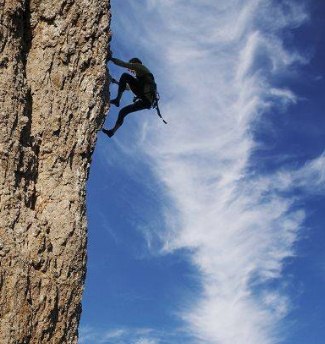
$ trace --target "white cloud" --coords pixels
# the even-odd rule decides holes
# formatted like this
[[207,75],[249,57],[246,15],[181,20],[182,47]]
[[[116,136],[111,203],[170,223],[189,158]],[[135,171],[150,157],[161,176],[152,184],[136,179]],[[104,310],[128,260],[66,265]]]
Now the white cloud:
[[276,98],[282,99],[286,104],[291,103],[296,103],[297,101],[297,96],[290,90],[285,88],[283,89],[275,88],[271,88],[269,92],[270,92],[270,95]]
[[310,194],[323,194],[325,186],[325,151],[319,156],[306,162],[302,167],[288,171],[286,170],[278,172],[277,177],[277,188],[282,189],[287,189],[291,188],[302,189],[306,192]]
[[114,330],[110,330],[103,334],[102,338],[101,338],[100,342],[105,343],[109,341],[111,341],[115,339],[119,339],[120,338],[127,334],[127,331],[124,329],[112,329]]
[[[168,127],[161,126],[151,119],[146,120],[139,135],[139,145],[148,155],[157,176],[164,184],[173,206],[165,212],[167,231],[162,236],[166,253],[183,248],[191,250],[193,263],[201,276],[202,293],[186,307],[181,315],[196,338],[204,343],[237,344],[273,344],[278,342],[278,332],[281,328],[281,321],[290,309],[290,301],[283,291],[267,287],[267,281],[283,278],[284,259],[294,256],[294,246],[305,216],[303,210],[292,210],[295,199],[284,196],[280,191],[292,189],[295,180],[301,184],[324,185],[324,155],[299,170],[285,171],[261,177],[250,171],[248,163],[256,144],[251,133],[255,122],[272,103],[279,102],[286,105],[297,102],[297,97],[291,90],[274,86],[272,81],[290,66],[306,62],[306,58],[284,46],[280,34],[285,28],[298,26],[308,19],[303,7],[288,1],[280,2],[251,0],[203,1],[186,0],[147,0],[141,8],[130,1],[123,2],[123,11],[117,14],[123,32],[117,34],[117,39],[127,39],[128,50],[134,48],[150,57],[148,63],[157,78],[163,100],[162,107],[169,123]],[[262,289],[261,293],[256,292],[256,287]]]
[[148,328],[128,328],[124,327],[122,328],[104,329],[99,329],[88,326],[80,327],[79,334],[79,344],[122,344],[126,343],[137,344],[159,344],[159,339],[153,337],[161,335],[152,329]]
[[175,329],[167,331],[162,328],[158,329],[148,328],[143,328],[125,327],[108,329],[98,328],[87,326],[82,326],[79,331],[79,339],[78,343],[83,344],[164,344],[181,343],[186,338],[188,338],[187,334],[181,329]]
[[154,339],[142,338],[141,338],[134,343],[136,344],[158,344],[159,342]]

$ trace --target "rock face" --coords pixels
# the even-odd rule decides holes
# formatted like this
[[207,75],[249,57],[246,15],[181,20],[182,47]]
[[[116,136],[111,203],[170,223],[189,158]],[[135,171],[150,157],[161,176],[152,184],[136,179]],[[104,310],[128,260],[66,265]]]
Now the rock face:
[[110,16],[108,0],[0,0],[0,233],[0,344],[47,343],[76,343],[78,324],[81,312],[81,299],[86,269],[86,248],[87,236],[86,227],[85,188],[91,157],[96,141],[96,134],[103,122],[108,103],[108,84],[105,66],[110,38],[109,26]]

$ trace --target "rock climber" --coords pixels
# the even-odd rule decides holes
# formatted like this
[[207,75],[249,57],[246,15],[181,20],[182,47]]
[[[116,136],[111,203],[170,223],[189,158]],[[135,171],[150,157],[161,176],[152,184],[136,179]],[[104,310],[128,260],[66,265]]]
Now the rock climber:
[[119,112],[118,118],[113,128],[108,130],[104,128],[101,130],[110,137],[112,137],[116,131],[123,123],[124,119],[128,114],[145,109],[150,109],[153,105],[156,95],[156,86],[153,74],[150,71],[142,62],[139,58],[133,58],[128,61],[130,62],[125,62],[119,59],[111,57],[111,60],[115,65],[126,68],[136,75],[134,76],[128,73],[124,73],[122,74],[118,83],[118,93],[116,97],[109,102],[119,108],[120,104],[121,98],[125,89],[129,89],[135,94],[135,99],[133,103],[122,108]]

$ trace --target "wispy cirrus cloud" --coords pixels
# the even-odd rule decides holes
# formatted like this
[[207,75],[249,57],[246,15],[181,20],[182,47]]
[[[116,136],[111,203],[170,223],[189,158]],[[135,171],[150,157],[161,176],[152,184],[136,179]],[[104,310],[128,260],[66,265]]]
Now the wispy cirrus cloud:
[[79,339],[78,343],[83,344],[163,344],[180,343],[188,338],[185,332],[181,329],[177,329],[173,331],[166,331],[162,329],[142,328],[127,327],[100,329],[88,326],[80,327],[79,334]]
[[308,195],[323,194],[325,185],[325,151],[320,156],[305,162],[305,164],[299,168],[288,170],[282,170],[278,172],[276,177],[277,183],[277,188],[280,190],[286,190],[295,189],[302,190]]
[[142,328],[116,328],[105,330],[101,330],[90,327],[82,327],[79,332],[79,343],[82,344],[120,344],[124,343],[145,344],[155,344],[159,343],[154,339],[151,339],[150,336],[154,331],[152,329]]
[[[141,9],[133,1],[125,1],[123,7],[129,10],[118,13],[118,25],[124,28],[123,34],[116,33],[121,45],[130,47],[148,56],[148,63],[157,78],[162,96],[169,101],[162,103],[170,123],[168,128],[161,128],[148,118],[140,131],[138,147],[144,150],[157,177],[165,185],[166,195],[173,204],[165,212],[166,232],[161,233],[165,253],[184,248],[191,252],[191,263],[196,266],[201,280],[201,293],[193,300],[189,300],[180,314],[197,341],[204,343],[232,344],[236,343],[265,344],[277,344],[282,329],[281,322],[290,310],[290,299],[281,286],[286,283],[283,274],[285,260],[295,255],[294,246],[305,218],[304,210],[294,207],[296,199],[291,193],[296,185],[324,185],[324,156],[319,157],[299,169],[288,169],[261,176],[253,168],[259,162],[251,160],[256,144],[252,132],[266,110],[275,105],[286,106],[297,102],[298,98],[289,88],[277,86],[283,72],[307,62],[308,58],[292,48],[287,48],[281,38],[284,30],[300,26],[309,18],[303,5],[290,1],[228,0],[222,1],[206,0],[198,2],[193,0],[148,0],[143,2]],[[270,287],[270,281],[277,280],[277,287]]]

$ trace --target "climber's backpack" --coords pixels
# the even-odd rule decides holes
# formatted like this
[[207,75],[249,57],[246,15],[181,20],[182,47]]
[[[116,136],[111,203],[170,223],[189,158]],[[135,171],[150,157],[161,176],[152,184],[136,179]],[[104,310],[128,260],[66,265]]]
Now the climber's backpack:
[[160,112],[159,105],[159,101],[160,99],[159,94],[157,89],[157,85],[155,81],[154,77],[152,73],[149,73],[137,79],[139,80],[142,87],[144,94],[143,92],[144,97],[148,99],[152,99],[151,108],[156,109],[158,115],[162,120],[166,125],[167,123],[163,118]]

